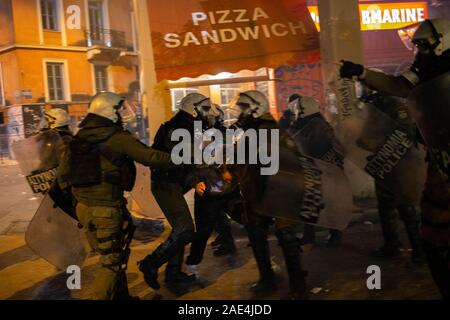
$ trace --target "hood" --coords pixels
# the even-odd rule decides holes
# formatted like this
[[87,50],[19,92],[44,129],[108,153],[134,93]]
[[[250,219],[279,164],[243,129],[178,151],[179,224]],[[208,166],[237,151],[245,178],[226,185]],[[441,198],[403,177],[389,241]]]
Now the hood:
[[121,126],[106,118],[93,114],[88,114],[84,120],[79,124],[80,130],[77,135],[77,136],[90,142],[94,143],[103,141],[107,139],[115,133],[123,130]]

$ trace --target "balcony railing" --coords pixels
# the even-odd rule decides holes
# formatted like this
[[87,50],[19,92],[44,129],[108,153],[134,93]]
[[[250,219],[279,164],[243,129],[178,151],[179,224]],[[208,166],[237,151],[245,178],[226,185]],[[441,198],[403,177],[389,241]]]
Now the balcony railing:
[[85,34],[88,47],[97,46],[104,46],[114,48],[121,48],[128,49],[133,47],[126,43],[125,32],[121,31],[114,30],[108,29],[86,29]]

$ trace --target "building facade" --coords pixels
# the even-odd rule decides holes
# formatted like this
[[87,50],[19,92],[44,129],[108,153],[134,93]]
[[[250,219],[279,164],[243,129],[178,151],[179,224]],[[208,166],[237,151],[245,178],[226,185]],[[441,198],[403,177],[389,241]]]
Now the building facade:
[[85,116],[89,99],[99,91],[109,90],[128,96],[128,104],[138,118],[143,116],[139,104],[139,77],[136,36],[132,1],[125,0],[1,0],[0,5],[0,70],[0,96],[2,148],[4,154],[14,141],[27,137],[36,131],[43,111],[50,108],[64,108],[70,113],[74,127]]

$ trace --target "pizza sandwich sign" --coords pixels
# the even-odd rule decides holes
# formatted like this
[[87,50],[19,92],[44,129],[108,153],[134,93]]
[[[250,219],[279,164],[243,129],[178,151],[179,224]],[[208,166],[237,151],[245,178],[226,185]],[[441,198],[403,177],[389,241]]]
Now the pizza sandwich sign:
[[[231,72],[263,66],[275,66],[288,63],[292,57],[301,53],[319,49],[318,36],[305,2],[301,0],[282,0],[278,1],[268,0],[227,0],[223,1],[201,0],[178,0],[164,1],[148,0],[148,7],[152,41],[158,78],[163,79],[174,79],[183,76],[197,76],[204,73],[211,74],[225,70]],[[222,70],[216,69],[219,64]]]

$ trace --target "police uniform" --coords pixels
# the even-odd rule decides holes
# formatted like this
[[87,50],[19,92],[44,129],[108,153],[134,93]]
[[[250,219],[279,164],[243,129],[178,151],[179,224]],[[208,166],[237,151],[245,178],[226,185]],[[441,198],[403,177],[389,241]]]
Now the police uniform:
[[[170,155],[153,149],[143,144],[133,137],[131,133],[124,131],[119,123],[115,123],[107,118],[89,113],[80,125],[80,130],[64,154],[64,160],[60,166],[62,174],[68,174],[72,185],[72,192],[77,202],[76,211],[77,216],[86,233],[90,245],[94,251],[100,254],[100,265],[96,272],[93,288],[95,299],[120,299],[129,297],[125,272],[128,260],[130,244],[134,229],[129,213],[126,208],[126,201],[124,197],[124,188],[129,189],[134,183],[133,176],[125,176],[126,166],[133,168],[135,161],[148,166],[152,165],[164,167],[170,165]],[[99,150],[99,168],[94,168],[95,164],[90,161],[92,154],[87,156],[75,147],[74,141],[82,142],[86,145],[96,146]],[[94,183],[92,175],[98,176],[100,180]]]
[[[343,169],[343,155],[335,149],[341,146],[335,137],[333,129],[329,123],[324,119],[320,112],[318,112],[299,118],[291,123],[286,130],[293,139],[298,147],[305,155],[325,161],[335,165]],[[315,243],[315,227],[310,224],[305,224],[304,229],[303,244]],[[340,246],[342,239],[342,232],[334,229],[330,229],[330,237],[328,241],[328,246]]]
[[[296,236],[296,230],[299,224],[287,220],[260,215],[256,208],[262,197],[267,177],[260,174],[261,165],[234,165],[231,167],[232,173],[238,178],[246,204],[246,221],[245,225],[249,239],[260,274],[260,280],[253,289],[258,292],[269,290],[275,286],[274,273],[272,267],[268,239],[269,228],[273,223],[275,226],[277,239],[283,253],[287,270],[289,275],[290,286],[293,297],[300,298],[304,297],[306,272],[302,269],[301,256],[301,252],[299,240]],[[259,117],[252,119],[246,124],[241,127],[244,129],[279,129],[276,122],[270,113],[266,113]],[[295,145],[288,143],[288,134],[282,132],[280,138],[280,148],[286,147],[296,151]]]
[[[157,247],[150,255],[146,256],[144,260],[140,262],[140,269],[143,273],[148,285],[156,289],[160,286],[156,280],[157,274],[154,274],[158,268],[167,263],[166,272],[166,282],[185,283],[193,280],[181,271],[183,260],[185,246],[192,241],[195,229],[188,205],[183,195],[191,189],[185,183],[187,174],[192,170],[186,165],[175,169],[170,170],[152,169],[152,175],[151,190],[157,202],[168,221],[172,229],[170,236]],[[172,119],[162,125],[159,129],[154,140],[153,148],[170,153],[177,142],[171,141],[172,132],[177,129],[185,129],[194,137],[194,122],[195,118],[190,114],[180,110]]]
[[[380,94],[388,96],[396,96],[406,98],[414,87],[434,79],[450,71],[450,50],[444,48],[440,55],[435,54],[438,45],[442,44],[442,37],[448,37],[448,21],[436,19],[438,20],[427,20],[420,25],[413,38],[418,40],[419,51],[412,66],[400,76],[394,76],[370,70],[364,70],[362,66],[346,61],[341,69],[341,76],[346,77],[358,76],[363,78],[366,85],[377,90]],[[450,188],[445,176],[441,173],[435,161],[428,155],[428,163],[427,176],[421,202],[422,228],[422,239],[429,266],[435,281],[444,299],[450,299],[450,265],[449,261],[450,255],[449,251],[450,235]],[[439,26],[447,25],[447,29],[443,28],[440,34],[436,31],[435,23]],[[429,46],[424,47],[422,44],[425,39]],[[428,42],[434,40],[433,44]]]

